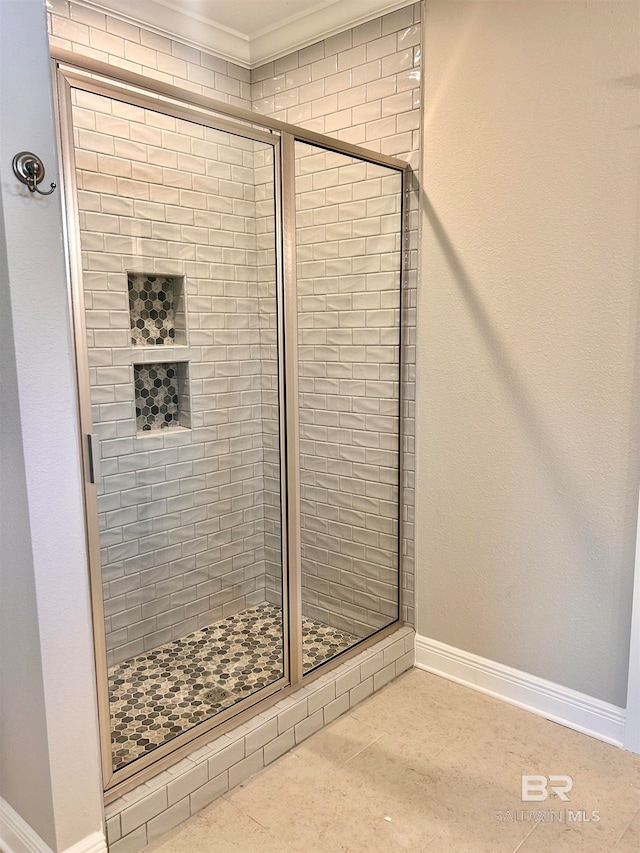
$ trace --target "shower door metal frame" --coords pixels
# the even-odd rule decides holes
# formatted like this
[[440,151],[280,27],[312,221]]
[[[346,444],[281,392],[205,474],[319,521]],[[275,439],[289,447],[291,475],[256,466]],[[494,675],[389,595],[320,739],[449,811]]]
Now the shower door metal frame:
[[[111,801],[172,764],[209,739],[215,729],[220,735],[397,630],[402,624],[402,560],[402,376],[403,294],[406,263],[406,201],[408,165],[404,161],[276,120],[52,46],[51,50],[63,190],[62,197],[68,266],[70,311],[73,323],[85,507],[100,733],[105,801]],[[280,439],[280,485],[283,598],[284,676],[265,688],[189,729],[114,772],[111,759],[111,729],[98,522],[97,489],[93,482],[90,438],[92,423],[86,337],[84,333],[84,304],[71,103],[71,89],[75,87],[271,145],[274,149],[277,330]],[[398,557],[398,618],[304,675],[302,667],[302,591],[301,587],[299,434],[295,195],[294,145],[297,140],[392,168],[402,177],[399,337],[399,410]]]
[[[107,790],[289,684],[286,505],[281,484],[283,676],[235,704],[181,733],[167,742],[114,771],[112,766],[110,717],[96,483],[94,482],[92,450],[96,446],[90,437],[93,433],[85,326],[71,90],[80,89],[270,145],[274,153],[275,250],[277,314],[281,313],[283,283],[282,260],[277,234],[280,232],[280,137],[207,116],[145,95],[124,90],[113,85],[61,71],[58,73],[58,108],[60,117],[60,146],[63,166],[63,188],[69,256],[104,786]],[[285,481],[284,425],[284,361],[281,340],[278,340],[278,400],[279,400],[280,481]],[[278,320],[278,329],[282,328],[281,318]]]

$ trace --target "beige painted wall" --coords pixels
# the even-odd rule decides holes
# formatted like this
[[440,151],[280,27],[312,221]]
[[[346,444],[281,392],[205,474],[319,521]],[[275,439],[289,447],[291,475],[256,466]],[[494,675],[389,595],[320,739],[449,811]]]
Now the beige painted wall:
[[614,703],[625,706],[638,473],[638,398],[636,337],[638,296],[638,233],[640,4],[635,0],[603,2],[454,2],[427,0],[424,34],[424,178],[421,287],[419,296],[418,415],[418,633]]

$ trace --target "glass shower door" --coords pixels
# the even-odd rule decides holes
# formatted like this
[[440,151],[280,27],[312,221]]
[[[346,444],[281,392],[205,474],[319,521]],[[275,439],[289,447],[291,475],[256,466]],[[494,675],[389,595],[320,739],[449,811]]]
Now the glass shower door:
[[128,767],[202,722],[247,705],[251,697],[285,684],[288,671],[282,552],[280,374],[277,332],[276,182],[277,138],[218,129],[211,120],[186,118],[184,109],[148,106],[150,98],[108,95],[98,84],[69,88],[74,143],[64,155],[74,159],[81,274],[75,284],[75,320],[85,339],[78,346],[90,402],[90,422],[86,403],[83,431],[91,434],[98,527],[113,772]]
[[400,317],[402,230],[402,171],[299,141],[295,142],[295,180],[297,267],[301,553],[303,671],[308,671],[399,619]]

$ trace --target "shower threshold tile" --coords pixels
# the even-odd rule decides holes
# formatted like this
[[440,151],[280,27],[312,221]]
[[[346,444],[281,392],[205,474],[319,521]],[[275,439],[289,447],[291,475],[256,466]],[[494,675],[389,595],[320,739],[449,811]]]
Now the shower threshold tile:
[[[248,609],[150,652],[116,665],[109,670],[109,689],[112,730],[112,762],[115,770],[144,755],[193,726],[211,717],[277,680],[283,676],[283,614],[279,607],[266,603]],[[354,644],[358,638],[303,616],[303,668],[306,672]]]

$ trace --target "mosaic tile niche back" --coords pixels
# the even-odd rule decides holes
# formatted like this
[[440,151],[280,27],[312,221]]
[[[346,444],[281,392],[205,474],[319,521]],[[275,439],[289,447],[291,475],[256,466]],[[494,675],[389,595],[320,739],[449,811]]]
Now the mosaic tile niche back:
[[181,279],[167,276],[128,273],[128,282],[130,322],[132,344],[145,346],[184,343],[181,316],[185,313],[181,310],[182,294]]
[[180,420],[178,384],[178,365],[174,363],[155,363],[147,365],[134,365],[134,373],[136,416],[137,427],[138,431],[148,431],[180,426]]

